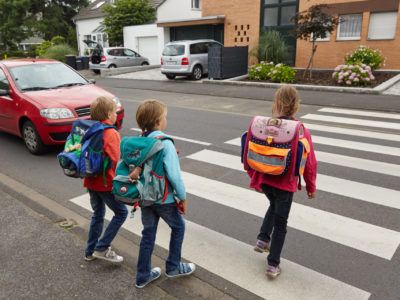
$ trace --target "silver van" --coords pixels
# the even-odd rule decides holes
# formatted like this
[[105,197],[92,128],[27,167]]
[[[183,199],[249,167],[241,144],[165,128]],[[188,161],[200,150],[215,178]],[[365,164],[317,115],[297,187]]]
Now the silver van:
[[192,79],[197,80],[201,79],[203,75],[208,73],[208,48],[213,46],[222,47],[222,44],[214,40],[205,39],[203,40],[187,40],[170,42],[166,44],[163,50],[161,60],[161,73],[166,75],[167,79],[173,79],[177,76],[190,76]]
[[121,47],[112,47],[104,48],[96,42],[89,40],[83,40],[90,48],[94,48],[89,62],[89,69],[93,70],[95,73],[99,73],[100,69],[111,68],[127,67],[134,66],[140,66],[149,65],[149,60],[132,50],[127,48]]

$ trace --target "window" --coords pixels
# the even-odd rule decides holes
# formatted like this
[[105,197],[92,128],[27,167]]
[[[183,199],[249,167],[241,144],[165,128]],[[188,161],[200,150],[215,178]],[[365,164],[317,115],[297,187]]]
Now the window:
[[348,15],[341,15],[340,18],[340,22],[338,26],[338,29],[337,40],[359,40],[361,35],[362,18],[362,14],[350,14]]
[[368,39],[375,40],[390,39],[394,39],[395,35],[397,21],[397,17],[398,13],[397,11],[393,12],[387,12],[371,13],[370,17],[368,35]]
[[191,3],[192,10],[193,9],[201,9],[201,0],[192,0]]
[[124,55],[126,56],[135,57],[139,57],[139,55],[135,52],[129,49],[124,49]]
[[290,19],[296,14],[296,6],[284,6],[282,7],[281,8],[281,18],[280,25],[290,25],[294,24],[294,21]]
[[0,89],[5,90],[9,90],[9,84],[5,74],[3,71],[3,70],[0,69]]
[[[330,41],[330,34],[328,30],[326,33],[326,37],[324,38],[318,38],[314,41],[318,42],[325,41]],[[310,38],[310,42],[312,42],[313,38],[313,34],[311,34]]]
[[264,15],[264,26],[277,26],[278,24],[278,7],[273,7],[275,8],[265,8]]

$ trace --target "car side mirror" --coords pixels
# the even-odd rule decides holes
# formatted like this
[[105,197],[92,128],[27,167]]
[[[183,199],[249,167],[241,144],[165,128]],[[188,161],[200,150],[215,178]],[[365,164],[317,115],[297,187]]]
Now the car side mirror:
[[95,84],[96,82],[96,80],[94,79],[89,79],[89,83],[91,84]]
[[7,96],[11,94],[11,91],[9,90],[0,89],[0,96]]

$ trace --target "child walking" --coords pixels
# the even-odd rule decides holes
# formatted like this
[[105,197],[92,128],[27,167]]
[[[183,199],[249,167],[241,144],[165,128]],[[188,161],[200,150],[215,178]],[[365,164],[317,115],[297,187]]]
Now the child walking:
[[[288,180],[282,177],[268,175],[252,170],[248,170],[248,173],[251,178],[250,187],[254,188],[259,192],[263,192],[271,203],[266,213],[259,233],[257,237],[258,240],[254,249],[256,252],[269,252],[267,259],[268,264],[267,266],[266,275],[273,278],[277,277],[281,273],[280,262],[281,251],[283,247],[287,230],[287,223],[294,193],[297,189],[298,177],[294,176]],[[272,114],[275,117],[294,120],[300,104],[300,99],[297,90],[290,86],[283,86],[275,93]],[[303,175],[306,185],[307,194],[309,199],[315,198],[316,186],[317,163],[312,144],[311,136],[308,130],[304,127],[304,136],[308,141],[310,148]]]
[[[91,261],[97,258],[113,262],[123,262],[123,257],[116,254],[111,248],[111,243],[127,216],[128,212],[126,206],[114,200],[114,195],[112,194],[113,180],[117,163],[120,155],[120,137],[119,132],[115,129],[111,128],[103,131],[103,154],[111,160],[113,167],[105,172],[105,183],[102,173],[94,177],[90,177],[84,178],[83,185],[88,189],[90,197],[90,201],[93,211],[88,238],[87,247],[85,251],[85,260]],[[113,125],[116,120],[116,104],[112,99],[105,97],[99,97],[91,104],[90,111],[91,120],[96,120],[108,125]],[[115,213],[113,217],[100,240],[99,239],[102,233],[105,213],[105,204]]]
[[[141,208],[141,215],[143,227],[142,235],[137,266],[136,287],[143,288],[149,283],[159,278],[162,270],[158,267],[151,269],[151,257],[153,250],[156,236],[157,228],[160,217],[168,224],[171,229],[171,233],[169,249],[169,255],[166,261],[166,277],[175,277],[189,275],[195,271],[195,265],[192,263],[181,263],[181,252],[185,229],[185,225],[184,220],[181,214],[186,214],[187,208],[185,187],[181,175],[179,160],[172,140],[163,140],[164,152],[163,163],[168,183],[168,195],[165,201],[161,205],[161,200],[150,206]],[[167,123],[167,108],[165,104],[156,100],[146,100],[139,105],[136,114],[136,122],[143,132],[143,136],[153,138],[166,135],[161,131],[165,130]],[[175,203],[174,192],[180,201]],[[181,209],[178,209],[178,204]]]

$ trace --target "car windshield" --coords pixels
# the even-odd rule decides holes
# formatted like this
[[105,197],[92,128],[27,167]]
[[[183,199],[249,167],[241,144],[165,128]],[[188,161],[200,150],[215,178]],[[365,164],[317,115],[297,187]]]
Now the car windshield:
[[162,53],[163,56],[177,56],[184,55],[185,49],[185,45],[167,45],[164,49]]
[[72,69],[61,63],[38,63],[22,66],[17,66],[9,68],[9,70],[19,90],[23,92],[26,91],[33,91],[66,87],[89,84],[89,82]]

